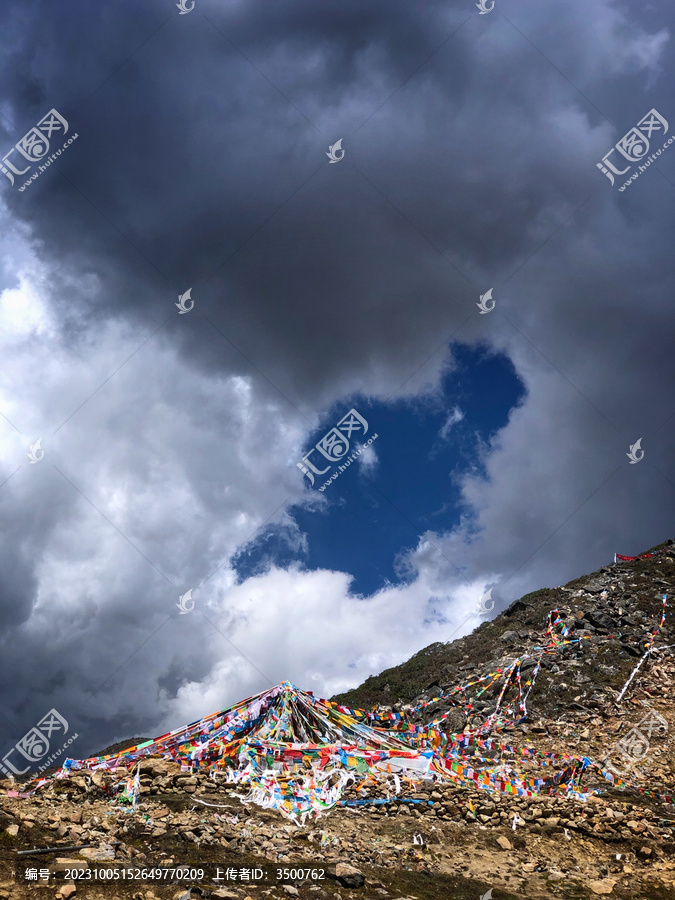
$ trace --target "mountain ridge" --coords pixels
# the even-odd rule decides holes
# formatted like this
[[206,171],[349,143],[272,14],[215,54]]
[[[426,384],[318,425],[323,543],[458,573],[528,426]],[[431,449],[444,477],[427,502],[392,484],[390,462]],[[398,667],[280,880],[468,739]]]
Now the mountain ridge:
[[[490,662],[514,657],[531,649],[533,632],[541,633],[551,610],[562,609],[576,620],[568,623],[576,633],[583,631],[595,643],[602,644],[602,659],[593,673],[595,682],[603,692],[612,689],[619,690],[642,652],[639,645],[649,628],[657,624],[661,614],[661,588],[673,590],[675,579],[675,541],[669,539],[640,554],[634,561],[618,561],[555,588],[541,588],[513,601],[509,607],[490,620],[482,623],[469,634],[450,642],[435,642],[417,652],[406,661],[367,678],[361,685],[335,695],[331,699],[343,705],[364,708],[379,705],[396,710],[406,704],[415,705],[424,700],[433,688],[451,688],[464,674],[486,668]],[[663,636],[675,642],[671,612],[664,623]],[[554,711],[544,691],[537,702],[548,714]],[[563,687],[557,703],[561,707],[574,700]],[[538,683],[540,693],[551,680],[544,670]],[[615,610],[607,601],[621,601],[624,605]],[[673,571],[669,577],[661,568],[670,565]],[[638,610],[645,615],[638,621],[634,615]],[[648,583],[626,581],[636,577]],[[595,639],[611,636],[609,641]],[[587,703],[595,703],[591,698],[585,697]]]

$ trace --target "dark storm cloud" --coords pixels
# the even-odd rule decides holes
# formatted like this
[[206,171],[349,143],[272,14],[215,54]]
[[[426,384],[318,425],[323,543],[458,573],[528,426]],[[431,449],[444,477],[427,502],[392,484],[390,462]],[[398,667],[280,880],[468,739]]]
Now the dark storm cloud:
[[[48,703],[66,702],[86,720],[91,742],[144,728],[152,710],[193,718],[191,702],[258,690],[265,675],[287,677],[275,633],[249,611],[246,585],[238,594],[224,575],[203,591],[221,629],[270,665],[249,667],[202,621],[198,627],[175,617],[176,596],[227,562],[258,526],[300,491],[293,468],[304,439],[324,408],[357,391],[386,398],[402,385],[409,396],[433,384],[447,357],[443,339],[486,340],[508,353],[528,388],[528,401],[485,454],[490,482],[466,478],[467,527],[433,541],[469,563],[475,583],[504,580],[569,519],[562,544],[547,543],[504,592],[573,573],[609,540],[662,539],[670,524],[667,450],[673,366],[667,330],[672,284],[668,234],[675,163],[666,157],[642,177],[623,195],[612,189],[595,164],[653,105],[675,122],[661,67],[668,33],[663,15],[626,18],[609,4],[569,3],[561,10],[498,1],[491,16],[479,16],[470,3],[215,4],[199,0],[193,14],[179,17],[173,3],[11,7],[4,20],[0,140],[5,152],[52,106],[65,115],[79,140],[24,193],[4,184],[6,235],[23,238],[26,266],[43,288],[37,319],[48,309],[51,330],[25,332],[11,344],[12,377],[2,391],[7,414],[32,441],[47,421],[60,474],[25,466],[4,489],[3,677],[9,683],[21,655],[35,659],[10,704],[27,728],[43,711],[42,686],[55,685]],[[344,617],[343,640],[359,643],[348,622],[368,613],[351,606],[344,574],[273,573],[250,586],[265,593],[272,623],[289,593],[321,588]],[[424,540],[413,557],[421,577],[417,593],[386,596],[390,607],[434,589],[441,598],[451,594],[442,557]],[[395,625],[377,659],[355,648],[355,680],[431,635]],[[660,468],[627,467],[593,504],[584,505],[640,434],[654,433],[648,457]],[[323,658],[301,657],[302,674],[334,687],[344,677],[345,655],[332,647]],[[125,669],[105,685],[95,712],[84,692],[133,653],[134,674]],[[197,306],[192,316],[178,317],[173,302],[191,285]],[[492,285],[498,305],[490,316],[478,316],[474,302]],[[341,137],[346,158],[331,166],[324,154]],[[21,271],[9,266],[1,287],[21,285]],[[302,655],[289,638],[288,657]]]
[[[231,13],[201,7],[208,17],[172,17],[113,74],[109,34],[102,54],[97,39],[102,27],[119,31],[118,61],[133,51],[160,21],[164,6],[154,5],[155,23],[120,10],[110,23],[104,10],[56,17],[46,11],[13,37],[18,71],[4,80],[16,93],[11,112],[28,126],[48,101],[67,111],[79,143],[60,164],[71,184],[55,179],[48,192],[41,183],[15,199],[60,269],[97,272],[105,282],[99,295],[61,296],[62,315],[74,328],[76,316],[139,314],[157,319],[177,290],[203,281],[248,238],[246,245],[199,294],[244,344],[257,344],[279,373],[291,354],[301,366],[292,388],[303,391],[303,382],[331,381],[353,366],[355,355],[381,355],[399,371],[407,350],[412,364],[424,352],[426,334],[464,318],[452,301],[466,304],[481,279],[533,250],[598,183],[594,154],[605,145],[577,135],[585,114],[598,115],[504,20],[483,29],[483,21],[472,17],[350,141],[349,135],[463,20],[464,9],[430,5],[425,15],[413,17],[405,4],[360,8],[300,6],[273,14],[256,4],[238,4]],[[348,153],[344,166],[326,167],[325,149],[346,130]],[[44,72],[39,104],[25,105],[25,75]],[[579,109],[578,120],[546,128],[551,108],[567,109]],[[320,134],[259,74],[258,67],[319,127]],[[410,294],[415,289],[420,305],[413,333],[408,325]],[[414,229],[415,224],[465,277],[460,276]],[[258,236],[257,229],[298,189]],[[100,88],[87,100],[82,84]],[[227,41],[228,34],[254,66]],[[387,201],[392,200],[412,225]]]

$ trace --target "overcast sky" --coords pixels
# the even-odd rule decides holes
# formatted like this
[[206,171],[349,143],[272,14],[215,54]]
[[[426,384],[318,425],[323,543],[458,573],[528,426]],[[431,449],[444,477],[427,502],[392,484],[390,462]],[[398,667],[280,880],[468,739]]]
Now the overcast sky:
[[[324,696],[349,688],[434,641],[456,638],[479,625],[478,597],[491,586],[497,611],[525,592],[560,583],[673,536],[675,399],[672,343],[674,142],[638,170],[675,132],[671,6],[575,0],[552,6],[533,0],[496,0],[488,13],[467,2],[199,0],[183,15],[172,0],[52,3],[0,2],[0,148],[7,174],[0,172],[0,560],[0,757],[52,707],[80,734],[68,753],[80,757],[130,735],[158,735],[286,679]],[[613,186],[596,164],[647,116],[648,124],[608,158],[618,173]],[[297,465],[308,453],[315,484]]]

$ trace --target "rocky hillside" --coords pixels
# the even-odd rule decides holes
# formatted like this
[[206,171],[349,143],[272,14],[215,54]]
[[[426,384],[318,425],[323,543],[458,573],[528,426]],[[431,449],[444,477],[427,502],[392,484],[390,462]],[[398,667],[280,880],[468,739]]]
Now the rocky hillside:
[[[609,566],[562,586],[528,595],[466,637],[452,643],[433,645],[339,698],[349,704],[393,706],[437,697],[440,690],[505,666],[541,645],[549,611],[558,607],[571,636],[584,638],[546,655],[528,704],[529,720],[507,726],[499,737],[507,744],[536,751],[618,761],[628,788],[622,790],[602,779],[586,779],[587,801],[544,794],[532,797],[495,793],[449,783],[423,782],[405,787],[405,800],[340,807],[301,828],[288,823],[278,812],[241,802],[237,786],[201,773],[183,773],[176,762],[155,759],[143,761],[138,809],[122,808],[110,799],[110,773],[81,772],[26,799],[0,794],[0,900],[36,897],[147,900],[255,900],[352,900],[512,900],[516,898],[581,900],[610,895],[617,900],[664,900],[675,897],[675,806],[655,794],[675,795],[675,646],[674,627],[670,609],[652,653],[618,705],[616,696],[642,655],[643,646],[661,620],[661,595],[675,586],[675,549],[669,541],[651,558]],[[56,870],[79,868],[85,875],[101,865],[139,869],[160,865],[281,866],[285,868],[329,865],[331,876],[320,882],[293,880],[284,884],[216,884],[206,880],[192,885],[140,883],[98,884],[71,878],[68,883],[18,884],[11,873],[25,861]],[[382,798],[381,784],[347,788],[347,801]],[[427,705],[419,714],[428,721],[449,708],[447,699]],[[509,766],[527,767],[518,749],[500,760],[507,778]],[[454,732],[471,721],[457,705],[448,719]],[[490,698],[475,701],[472,714],[484,718]],[[59,848],[43,856],[17,857],[34,848]]]
[[[609,565],[557,588],[544,588],[522,597],[494,619],[485,622],[464,638],[446,643],[435,643],[418,652],[406,662],[369,678],[361,686],[332,698],[348,706],[365,707],[380,704],[396,710],[403,704],[415,704],[439,691],[470,680],[471,676],[491,671],[528,652],[541,641],[549,612],[557,608],[574,635],[586,637],[581,648],[569,648],[557,659],[544,659],[544,669],[537,681],[537,689],[530,707],[531,716],[539,711],[548,715],[576,708],[592,709],[616,695],[644,651],[642,646],[661,619],[663,593],[675,594],[675,547],[670,540],[644,552],[667,551],[645,559]],[[670,608],[657,644],[664,645],[675,643],[675,619]],[[428,711],[434,715],[438,706]]]

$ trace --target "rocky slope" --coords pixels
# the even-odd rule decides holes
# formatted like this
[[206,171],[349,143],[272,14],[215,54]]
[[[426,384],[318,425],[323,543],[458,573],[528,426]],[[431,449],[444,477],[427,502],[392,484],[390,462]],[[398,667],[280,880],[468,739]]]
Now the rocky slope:
[[[564,586],[542,589],[522,597],[494,619],[485,622],[469,635],[446,644],[437,642],[422,650],[405,663],[369,678],[359,687],[332,698],[346,705],[366,707],[381,703],[395,709],[404,703],[413,704],[444,687],[467,681],[471,675],[494,669],[498,663],[530,651],[541,639],[549,611],[557,608],[575,633],[592,638],[578,653],[573,651],[556,661],[545,661],[546,670],[538,680],[536,702],[537,708],[550,715],[580,702],[589,709],[618,692],[642,652],[645,640],[661,618],[661,600],[663,593],[672,593],[675,585],[674,546],[672,554],[662,552],[649,558],[602,567],[599,571],[578,578]],[[675,642],[675,617],[670,609],[658,644],[666,645]],[[667,551],[673,545],[670,541],[644,552]]]
[[[624,780],[644,790],[618,790],[607,782],[586,785],[603,789],[585,803],[544,796],[524,798],[426,782],[406,797],[424,802],[341,808],[299,829],[274,812],[240,804],[237,787],[199,775],[187,775],[171,762],[157,760],[143,764],[140,806],[135,814],[112,805],[105,790],[107,774],[73,776],[26,800],[0,796],[0,900],[28,897],[186,898],[185,886],[75,883],[59,886],[18,885],[10,875],[19,849],[87,844],[94,846],[32,858],[35,866],[65,867],[68,858],[83,866],[117,861],[140,865],[214,863],[239,866],[331,863],[333,877],[319,884],[199,886],[191,897],[252,898],[405,898],[480,898],[491,889],[493,899],[566,897],[675,898],[675,807],[652,796],[654,792],[675,794],[675,698],[675,628],[670,608],[652,654],[618,705],[615,700],[661,618],[661,596],[675,587],[675,555],[667,544],[655,557],[609,566],[562,586],[528,595],[460,641],[429,646],[406,663],[372,678],[339,699],[354,706],[415,704],[438,695],[440,689],[503,666],[540,644],[548,612],[557,606],[571,633],[584,639],[546,657],[528,705],[529,720],[507,728],[501,739],[511,744],[619,763]],[[421,710],[420,720],[431,720],[450,707],[444,699]],[[459,709],[452,710],[452,730],[472,721]]]

